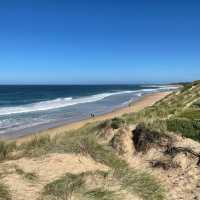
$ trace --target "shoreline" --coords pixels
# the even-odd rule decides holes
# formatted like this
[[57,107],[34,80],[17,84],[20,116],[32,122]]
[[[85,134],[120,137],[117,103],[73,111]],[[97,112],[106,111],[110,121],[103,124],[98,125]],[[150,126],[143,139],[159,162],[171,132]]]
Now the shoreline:
[[127,114],[137,112],[147,107],[151,106],[155,103],[171,93],[171,91],[167,91],[169,92],[159,92],[145,95],[136,101],[129,104],[131,105],[127,106],[114,110],[111,112],[96,116],[93,118],[89,118],[75,122],[71,123],[68,123],[51,128],[41,131],[33,133],[27,134],[23,136],[15,138],[10,138],[4,139],[2,140],[15,141],[21,143],[24,141],[31,139],[33,136],[49,134],[51,136],[57,135],[64,132],[78,129],[89,123],[107,120]]

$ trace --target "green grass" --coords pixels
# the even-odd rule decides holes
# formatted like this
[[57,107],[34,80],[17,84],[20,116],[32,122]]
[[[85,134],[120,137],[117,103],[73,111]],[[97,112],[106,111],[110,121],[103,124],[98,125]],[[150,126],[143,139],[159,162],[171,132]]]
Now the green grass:
[[184,111],[177,116],[180,118],[185,118],[193,120],[198,119],[200,119],[200,110],[190,109]]
[[190,138],[197,141],[200,141],[200,121],[187,119],[179,118],[173,118],[175,119],[171,119],[167,120],[167,128],[168,130],[176,133],[181,134],[185,137]]
[[2,183],[0,183],[0,200],[11,200],[11,195],[10,195],[8,187]]

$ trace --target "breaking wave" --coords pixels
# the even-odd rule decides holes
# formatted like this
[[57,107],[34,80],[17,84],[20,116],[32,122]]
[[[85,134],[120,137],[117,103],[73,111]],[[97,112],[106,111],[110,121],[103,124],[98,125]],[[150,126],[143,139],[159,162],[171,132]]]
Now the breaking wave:
[[137,91],[120,91],[122,92],[105,93],[94,95],[86,97],[74,98],[69,97],[65,98],[59,98],[52,100],[47,101],[43,101],[31,104],[23,105],[12,107],[6,107],[0,108],[0,116],[5,115],[17,114],[22,113],[26,113],[39,111],[43,111],[48,110],[61,108],[75,105],[80,104],[94,102],[98,101],[110,96],[115,95],[133,93]]

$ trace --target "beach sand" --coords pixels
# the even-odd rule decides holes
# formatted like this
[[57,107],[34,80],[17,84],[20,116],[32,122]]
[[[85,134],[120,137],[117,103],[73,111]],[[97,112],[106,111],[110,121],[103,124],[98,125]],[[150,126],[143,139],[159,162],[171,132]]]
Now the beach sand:
[[32,136],[40,134],[48,134],[52,136],[54,135],[58,135],[59,134],[67,131],[74,130],[78,129],[89,123],[111,119],[115,117],[119,117],[125,114],[137,112],[149,106],[151,106],[156,102],[160,100],[172,92],[158,92],[160,93],[155,93],[146,95],[137,101],[133,103],[128,106],[118,109],[115,110],[109,113],[97,116],[96,117],[87,119],[72,123],[64,125],[63,125],[53,128],[48,129],[37,133],[33,133],[19,138],[18,137],[17,142],[21,143],[22,142],[32,138]]

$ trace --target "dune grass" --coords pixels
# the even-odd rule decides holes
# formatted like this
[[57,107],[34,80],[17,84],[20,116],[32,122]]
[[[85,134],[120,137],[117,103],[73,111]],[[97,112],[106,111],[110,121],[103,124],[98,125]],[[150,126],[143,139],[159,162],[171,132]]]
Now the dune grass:
[[[87,180],[87,176],[95,176],[95,172],[88,172],[76,175],[72,174],[67,174],[63,177],[46,185],[44,188],[43,197],[54,196],[52,197],[58,198],[64,200],[69,199],[73,196],[77,196],[81,199],[112,200],[118,200],[122,199],[123,194],[119,191],[124,190],[130,193],[134,196],[135,195],[139,196],[145,200],[163,200],[165,196],[164,194],[165,192],[163,188],[159,184],[159,183],[154,180],[152,176],[146,173],[141,173],[137,171],[132,170],[128,169],[119,170],[114,172],[112,177],[108,180],[113,182],[113,184],[118,184],[120,187],[120,189],[114,190],[110,190],[110,188],[105,186],[106,184],[106,180],[104,180],[102,185],[97,187],[93,186],[95,188],[89,189],[87,186],[85,180]],[[103,171],[102,174],[103,177]],[[105,174],[104,177],[105,179]]]
[[85,195],[86,195],[88,199],[95,200],[120,200],[120,198],[114,191],[110,191],[107,189],[101,188],[97,188],[86,192]]
[[0,183],[0,200],[11,200],[11,195],[10,195],[8,187],[2,183]]
[[16,148],[16,143],[14,142],[10,142],[0,141],[0,161],[2,161],[6,159],[10,158],[10,157],[12,153]]
[[[145,200],[160,200],[164,199],[164,191],[161,185],[156,181],[154,177],[146,173],[136,170],[130,169],[127,163],[123,160],[119,158],[112,147],[107,144],[98,144],[97,133],[102,125],[103,124],[95,123],[94,124],[90,124],[78,130],[74,131],[70,131],[57,136],[51,138],[48,136],[38,136],[20,146],[20,151],[22,151],[24,156],[40,156],[49,153],[72,153],[85,155],[89,155],[93,159],[98,162],[103,164],[109,166],[111,171],[115,171],[114,172],[113,178],[118,181],[122,188],[122,189],[126,189],[135,196],[135,194],[141,197]],[[78,194],[84,194],[84,198],[89,199],[99,199],[101,195],[102,198],[110,200],[112,197],[116,200],[115,194],[107,190],[107,188],[94,188],[95,190],[84,189],[83,177],[87,174],[71,175],[73,174],[65,174],[67,175],[45,186],[44,192],[43,194],[45,199],[48,195],[52,196],[53,195],[55,199],[59,197],[59,198],[64,200],[72,198],[70,196],[78,190]]]
[[197,110],[193,109],[189,109],[185,110],[178,115],[176,116],[180,118],[185,118],[193,120],[197,119],[195,120],[200,120],[200,111],[198,108]]
[[200,121],[187,119],[179,118],[175,118],[167,120],[167,129],[172,132],[179,133],[177,134],[181,134],[185,137],[190,138],[192,139],[200,142]]
[[199,108],[200,88],[200,81],[196,81],[189,84],[185,84],[183,88],[180,91],[174,92],[159,101],[152,106],[145,109],[137,113],[128,114],[123,116],[123,119],[129,124],[134,124],[143,123],[150,129],[165,133],[170,132],[181,134],[186,137],[190,138],[194,140],[200,141],[200,112]]
[[79,190],[79,192],[82,188],[84,183],[83,180],[83,176],[84,174],[75,175],[68,173],[65,176],[48,184],[44,187],[43,197],[48,196],[52,196],[59,199],[66,200],[71,199],[72,195]]
[[16,173],[20,175],[24,178],[30,181],[36,181],[38,178],[37,174],[33,172],[26,172],[22,169],[17,167],[16,165],[15,167]]
[[[128,188],[131,193],[136,194],[140,196],[146,200],[160,200],[164,199],[164,190],[156,180],[150,175],[143,172],[139,172],[134,170],[129,169],[128,165],[125,161],[120,159],[109,147],[98,144],[92,137],[87,138],[83,137],[82,140],[78,139],[77,144],[73,144],[76,152],[90,155],[95,161],[99,162],[108,166],[113,170],[114,170],[114,174],[115,178],[119,181],[123,188]],[[69,175],[53,183],[53,188],[59,188],[63,188],[62,191],[57,191],[61,196],[64,195],[64,192],[71,193],[67,190],[69,189],[71,192],[71,184],[73,187],[73,191],[75,190],[74,181],[78,184],[78,188],[83,185],[81,179],[82,175],[78,175],[78,178],[74,175]],[[75,150],[72,146],[67,149],[65,145],[64,150],[68,152],[70,150]],[[91,193],[90,197],[91,199],[93,195],[98,193]],[[73,179],[72,183],[69,183],[65,181],[69,181]],[[47,188],[52,188],[48,184]],[[55,193],[45,190],[49,193]],[[63,187],[67,187],[68,189],[64,189]],[[71,146],[71,141],[70,144]]]
[[46,185],[44,188],[43,195],[43,199],[45,199],[49,197],[57,199],[65,200],[69,200],[74,196],[79,199],[90,200],[90,199],[103,200],[116,200],[118,199],[114,191],[110,191],[103,188],[103,186],[101,187],[96,188],[92,189],[88,189],[86,185],[86,179],[90,176],[101,175],[102,177],[105,176],[105,172],[98,171],[96,172],[87,172],[75,175],[73,174],[68,173],[63,177]]

